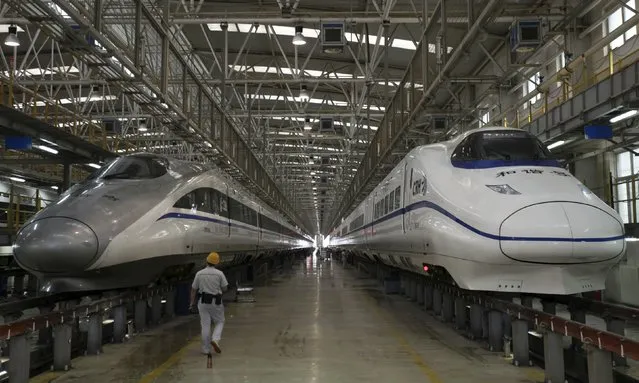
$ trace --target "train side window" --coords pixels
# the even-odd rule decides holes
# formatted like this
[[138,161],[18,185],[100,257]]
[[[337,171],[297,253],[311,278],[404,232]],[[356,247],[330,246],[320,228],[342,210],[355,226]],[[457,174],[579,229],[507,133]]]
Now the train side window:
[[470,135],[461,142],[454,151],[451,157],[451,160],[456,161],[462,161],[475,160],[479,158],[477,151],[475,147],[475,135]]
[[175,203],[173,207],[177,208],[186,209],[191,209],[192,207],[193,202],[192,193],[188,193],[182,197]]
[[209,192],[206,188],[201,188],[194,191],[195,197],[195,201],[196,209],[199,211],[211,213],[212,212],[210,204]]
[[389,193],[389,212],[394,211],[395,208],[394,203],[394,197],[395,192],[394,190]]
[[395,209],[399,209],[401,204],[401,186],[398,186],[395,190]]

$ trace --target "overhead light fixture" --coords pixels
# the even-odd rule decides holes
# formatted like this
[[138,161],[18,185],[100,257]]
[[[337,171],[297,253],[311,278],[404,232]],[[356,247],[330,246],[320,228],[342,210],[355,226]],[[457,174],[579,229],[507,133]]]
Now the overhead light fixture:
[[90,163],[87,165],[96,169],[100,169],[102,167],[99,165],[94,163]]
[[610,119],[610,120],[611,123],[615,123],[625,119],[631,117],[635,115],[639,112],[638,110],[631,110],[626,112],[625,112]]
[[138,131],[142,132],[146,132],[148,129],[146,123],[146,121],[147,120],[143,119],[139,121],[138,127]]
[[40,138],[40,140],[46,143],[54,146],[58,146],[57,144],[49,140],[42,138]]
[[299,95],[300,100],[303,102],[307,102],[310,98],[306,85],[302,85],[301,88]]
[[17,35],[17,28],[13,23],[8,29],[8,34],[4,42],[5,45],[13,47],[17,47],[20,46],[20,41]]
[[305,45],[306,41],[302,33],[303,31],[303,27],[301,26],[296,26],[295,29],[295,34],[292,40],[292,44],[298,46]]
[[51,189],[56,190],[60,189],[58,188],[60,187],[53,185],[55,186],[51,186]]
[[43,151],[48,152],[54,154],[58,154],[58,150],[54,149],[44,145],[35,145],[35,147]]
[[308,131],[313,129],[312,128],[312,127],[310,123],[310,119],[308,118],[305,119],[304,130]]
[[25,179],[13,176],[10,176],[7,178],[13,181],[23,183],[27,181]]
[[555,142],[547,146],[548,149],[551,150],[564,144],[565,144],[565,142],[564,140],[560,140],[560,141]]

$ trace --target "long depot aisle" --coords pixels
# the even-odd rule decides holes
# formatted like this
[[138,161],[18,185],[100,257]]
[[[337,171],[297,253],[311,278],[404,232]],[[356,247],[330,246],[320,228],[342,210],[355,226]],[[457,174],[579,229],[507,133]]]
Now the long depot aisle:
[[543,372],[537,368],[516,368],[499,354],[486,351],[439,322],[402,296],[383,296],[374,280],[359,278],[354,270],[344,270],[340,265],[317,261],[309,257],[304,264],[296,266],[293,273],[273,282],[271,286],[256,289],[257,302],[227,305],[227,320],[221,345],[224,353],[213,356],[213,369],[207,369],[206,356],[199,353],[198,319],[181,320],[176,324],[149,333],[124,346],[105,347],[103,356],[82,359],[75,363],[76,369],[52,381],[57,383],[87,381],[94,383],[111,382],[209,382],[228,383],[249,382],[272,383],[291,382],[406,382],[453,383],[536,382],[543,381]]

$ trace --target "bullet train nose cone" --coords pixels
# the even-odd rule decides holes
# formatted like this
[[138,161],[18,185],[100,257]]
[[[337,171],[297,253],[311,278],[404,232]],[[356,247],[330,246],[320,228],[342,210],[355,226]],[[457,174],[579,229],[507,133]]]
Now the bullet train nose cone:
[[503,221],[500,230],[500,244],[503,254],[515,260],[527,262],[553,264],[562,263],[566,264],[601,261],[610,259],[620,255],[624,249],[623,230],[622,224],[614,217],[602,210],[592,206],[578,203],[566,202],[551,202],[526,207],[516,212]]
[[98,239],[91,228],[78,220],[62,217],[50,217],[33,222],[22,229],[19,233],[14,246],[14,256],[20,265],[32,271],[47,272],[71,272],[82,271],[96,259],[98,251]]

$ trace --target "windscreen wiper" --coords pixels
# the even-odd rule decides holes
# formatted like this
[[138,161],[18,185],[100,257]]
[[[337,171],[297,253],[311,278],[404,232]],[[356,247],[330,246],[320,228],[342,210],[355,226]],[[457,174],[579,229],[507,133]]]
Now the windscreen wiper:
[[125,178],[123,177],[121,176],[127,176],[126,178],[131,178],[131,176],[129,173],[125,172],[115,172],[117,173],[108,174],[104,176],[100,177],[103,179],[121,178]]

